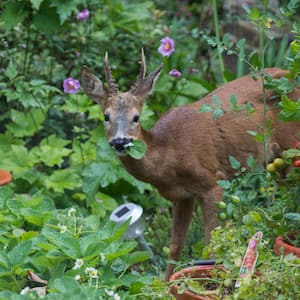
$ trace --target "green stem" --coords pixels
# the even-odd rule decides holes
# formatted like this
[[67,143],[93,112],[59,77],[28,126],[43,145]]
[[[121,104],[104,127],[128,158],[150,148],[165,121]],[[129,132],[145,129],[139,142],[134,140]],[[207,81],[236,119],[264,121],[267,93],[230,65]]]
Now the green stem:
[[[264,70],[265,66],[264,56],[265,48],[265,28],[262,24],[260,28],[259,26],[259,54],[261,65],[262,88],[263,92],[263,101],[264,107],[263,111],[262,128],[262,137],[263,141],[264,159],[265,163],[267,166],[268,158],[268,138],[266,130],[267,118],[267,113],[268,109],[267,104],[267,100],[265,84]],[[265,0],[263,3],[264,7],[262,8],[264,9],[263,14],[266,15],[268,4],[268,0]]]
[[222,75],[223,81],[225,84],[227,81],[224,75],[225,71],[224,63],[220,46],[220,42],[219,27],[218,17],[217,4],[217,0],[213,0],[213,10],[214,24],[215,34],[217,42],[217,48],[219,63]]
[[27,29],[27,35],[25,47],[25,51],[23,64],[23,68],[22,73],[25,77],[25,78],[27,77],[26,70],[27,62],[29,51],[30,32],[30,24],[28,24]]

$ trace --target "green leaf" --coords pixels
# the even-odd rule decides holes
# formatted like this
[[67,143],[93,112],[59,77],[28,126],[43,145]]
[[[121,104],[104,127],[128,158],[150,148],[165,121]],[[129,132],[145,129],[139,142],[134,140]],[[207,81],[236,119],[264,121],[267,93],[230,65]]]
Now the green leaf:
[[12,123],[8,124],[7,128],[14,136],[19,137],[32,136],[34,133],[42,128],[42,124],[45,118],[45,116],[42,110],[40,109],[33,108],[25,112],[18,111],[13,109],[10,112]]
[[65,169],[61,170],[57,170],[53,172],[50,176],[46,178],[44,183],[46,187],[60,193],[63,193],[65,189],[67,189],[72,190],[80,187],[81,185],[81,178],[71,169]]
[[43,235],[52,243],[57,246],[57,248],[61,250],[64,254],[72,258],[72,259],[76,259],[81,257],[81,253],[80,249],[79,240],[75,237],[70,236],[66,233],[60,233],[48,230],[43,230]]
[[142,262],[151,258],[151,254],[150,252],[142,251],[135,251],[135,252],[127,254],[126,256],[122,257],[122,261],[123,260],[129,265],[131,265]]
[[218,106],[221,106],[222,104],[222,102],[220,98],[215,94],[213,94],[212,97],[213,102]]
[[102,229],[98,231],[98,238],[101,242],[102,241],[109,243],[118,239],[122,237],[128,228],[130,222],[129,220],[120,225],[118,225],[114,222],[111,221],[106,224],[105,225]]
[[10,30],[18,24],[23,22],[28,15],[29,14],[26,3],[24,2],[13,2],[11,1],[7,3],[6,4],[3,12],[0,16],[0,21],[4,22],[4,28],[8,31]]
[[41,3],[45,0],[30,0],[31,3],[33,8],[37,10],[39,10]]
[[69,292],[70,291],[75,290],[80,288],[79,282],[74,279],[75,278],[68,277],[64,276],[66,277],[61,277],[56,279],[50,284],[50,288],[58,291],[59,292],[64,294]]
[[59,16],[61,24],[63,24],[66,19],[69,18],[72,13],[77,11],[77,5],[82,1],[80,0],[65,1],[57,0],[52,0],[51,2],[51,6],[56,8],[56,10]]
[[133,241],[126,242],[122,241],[114,241],[105,249],[103,251],[107,260],[109,261],[113,260],[130,252],[137,246],[137,242]]
[[0,251],[0,277],[2,272],[3,273],[5,274],[10,271],[11,266],[9,258],[7,255],[4,251]]
[[10,61],[6,70],[6,76],[11,80],[15,78],[18,74],[18,72],[14,63],[12,62],[14,61]]
[[53,33],[58,31],[61,29],[60,24],[61,26],[59,17],[55,8],[49,6],[48,0],[47,2],[43,2],[38,11],[35,15],[33,19],[33,23],[39,31],[43,32],[46,36],[50,37]]
[[44,225],[50,218],[51,217],[51,213],[46,211],[38,211],[34,209],[30,208],[25,208],[21,209],[20,213],[24,216],[25,220],[32,224],[34,224],[40,227]]
[[229,159],[231,167],[236,170],[240,168],[241,167],[241,163],[236,159],[232,156],[229,156]]
[[200,106],[202,107],[199,108],[199,112],[211,112],[212,110],[212,106],[208,104],[204,104]]
[[9,252],[8,256],[11,263],[14,266],[22,264],[25,259],[28,255],[31,250],[32,245],[32,241],[26,241],[16,246]]
[[141,140],[136,140],[132,142],[133,145],[127,148],[127,154],[129,154],[132,158],[136,159],[140,159],[145,156],[146,152],[147,146],[145,142]]
[[69,142],[69,141],[59,138],[55,135],[52,135],[48,137],[44,139],[43,139],[39,146],[32,149],[32,152],[46,165],[51,167],[56,165],[60,167],[64,160],[64,157],[68,156],[72,151],[73,150],[63,147],[70,143]]
[[14,193],[12,189],[7,186],[1,186],[0,189],[0,210],[3,210],[6,202],[8,200],[13,199]]
[[287,219],[293,221],[300,222],[300,214],[298,213],[287,213],[283,216]]
[[221,108],[218,108],[214,110],[212,117],[214,119],[216,119],[222,116],[224,112],[225,111]]

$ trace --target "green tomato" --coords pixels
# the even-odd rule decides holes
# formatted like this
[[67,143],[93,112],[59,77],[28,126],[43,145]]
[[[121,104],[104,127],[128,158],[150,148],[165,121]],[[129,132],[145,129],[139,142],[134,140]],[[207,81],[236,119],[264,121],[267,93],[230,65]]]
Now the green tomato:
[[237,195],[232,195],[231,198],[232,203],[237,204],[239,204],[241,202],[240,197],[236,196]]
[[276,169],[280,169],[284,167],[285,164],[283,159],[281,158],[276,158],[275,160],[274,158],[273,164],[275,165]]
[[224,221],[228,218],[227,217],[226,213],[222,212],[218,214],[218,218],[223,221]]
[[274,173],[276,170],[275,164],[273,163],[269,163],[266,168],[267,171],[271,173]]
[[233,283],[231,279],[230,278],[226,278],[228,279],[225,279],[223,283],[225,287],[230,288],[228,287],[232,287]]
[[217,207],[220,209],[225,209],[227,205],[226,204],[225,202],[221,201],[219,202],[217,202]]

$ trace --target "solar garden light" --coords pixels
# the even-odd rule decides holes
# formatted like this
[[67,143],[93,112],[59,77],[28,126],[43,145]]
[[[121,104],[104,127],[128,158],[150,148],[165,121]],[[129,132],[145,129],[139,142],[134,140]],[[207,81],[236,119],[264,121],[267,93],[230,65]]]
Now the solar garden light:
[[119,226],[128,220],[131,220],[128,228],[124,235],[124,239],[131,240],[136,239],[142,247],[146,251],[150,252],[151,256],[151,260],[153,264],[157,264],[157,261],[155,257],[153,252],[144,238],[143,234],[144,230],[144,223],[142,217],[143,211],[142,207],[133,203],[126,203],[116,208],[110,215],[110,220],[116,222]]

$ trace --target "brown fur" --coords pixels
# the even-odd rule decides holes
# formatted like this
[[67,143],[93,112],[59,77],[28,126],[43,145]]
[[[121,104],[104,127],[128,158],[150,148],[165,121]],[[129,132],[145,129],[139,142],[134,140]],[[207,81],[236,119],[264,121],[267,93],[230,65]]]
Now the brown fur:
[[[205,227],[205,241],[208,243],[210,232],[217,224],[216,211],[216,202],[222,199],[222,189],[215,183],[219,179],[230,179],[234,174],[229,162],[229,155],[233,156],[244,165],[250,154],[263,164],[264,156],[263,146],[255,141],[246,131],[251,130],[257,131],[257,126],[261,125],[263,116],[263,104],[262,83],[261,79],[254,81],[249,75],[233,81],[221,87],[197,102],[172,109],[159,119],[156,125],[149,131],[143,130],[140,126],[132,127],[131,120],[133,114],[140,113],[143,102],[149,93],[158,75],[151,75],[154,70],[144,81],[151,82],[150,86],[141,88],[142,92],[117,94],[107,99],[102,100],[102,111],[111,113],[111,124],[106,125],[106,132],[109,142],[114,136],[117,119],[126,115],[127,123],[125,133],[134,139],[143,140],[147,145],[147,153],[141,160],[136,160],[128,156],[120,156],[121,160],[127,170],[138,179],[152,184],[157,188],[161,195],[173,202],[170,254],[170,260],[178,260],[182,248],[184,244],[188,227],[192,214],[195,200],[199,201],[202,210]],[[299,138],[300,122],[281,123],[277,119],[277,109],[270,104],[266,118],[272,118],[272,134],[269,140],[268,158],[273,158],[283,149],[290,148]],[[257,111],[250,117],[244,112],[226,112],[219,118],[212,120],[212,113],[200,113],[199,108],[204,103],[212,103],[212,97],[215,93],[222,100],[223,107],[230,109],[230,95],[235,94],[240,105],[250,102]],[[82,75],[83,85],[88,95],[97,100],[105,94],[94,96],[93,92],[100,84],[86,68]],[[274,79],[283,76],[286,72],[279,69],[268,69],[267,71]],[[173,270],[173,266],[169,265],[166,274],[166,279],[168,279]],[[94,80],[92,89],[88,89],[86,81],[90,82],[91,78]],[[300,96],[300,92],[296,91],[293,96],[295,98]]]

